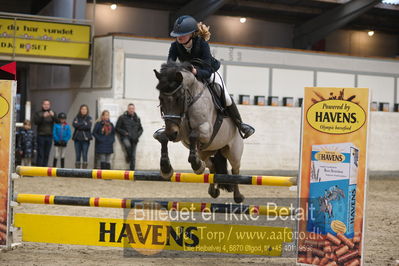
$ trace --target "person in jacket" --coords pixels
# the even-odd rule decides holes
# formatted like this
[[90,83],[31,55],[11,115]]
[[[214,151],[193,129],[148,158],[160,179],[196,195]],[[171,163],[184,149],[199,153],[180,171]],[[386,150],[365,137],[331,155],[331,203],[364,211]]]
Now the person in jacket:
[[118,118],[116,125],[116,131],[120,137],[121,143],[124,148],[126,152],[126,160],[129,164],[130,170],[135,170],[136,156],[136,149],[139,139],[143,132],[143,130],[140,119],[135,111],[135,105],[132,103],[130,103],[127,108],[127,111]]
[[[75,118],[74,117],[73,123],[74,131],[72,139],[74,140],[74,145],[76,158],[75,163],[75,168],[81,168],[86,169],[88,165],[88,151],[90,143],[92,139],[91,129],[92,125],[92,119],[89,113],[89,109],[87,105],[84,104],[80,106],[79,111]],[[80,160],[83,159],[83,162]]]
[[71,129],[69,125],[68,125],[66,121],[67,117],[65,113],[59,113],[58,116],[59,123],[56,123],[53,128],[53,137],[55,149],[55,152],[53,162],[53,167],[57,167],[57,160],[59,157],[60,161],[61,168],[65,168],[65,154],[67,143],[71,138]]
[[227,112],[242,134],[243,138],[247,138],[252,135],[255,131],[253,127],[247,124],[243,123],[239,112],[233,100],[229,94],[222,78],[217,72],[220,66],[220,62],[211,55],[210,47],[207,41],[210,39],[210,35],[209,28],[201,22],[199,24],[193,17],[186,15],[177,18],[174,24],[173,30],[170,34],[171,37],[175,37],[176,39],[170,46],[168,57],[168,61],[176,61],[178,58],[180,62],[188,62],[193,63],[192,72],[200,81],[213,81],[219,84],[224,91],[226,110]]
[[37,146],[38,148],[36,165],[46,167],[48,166],[49,155],[51,150],[52,145],[52,141],[53,125],[57,122],[57,118],[56,113],[51,110],[51,104],[50,100],[46,99],[42,101],[41,110],[36,112],[33,119],[35,124],[37,127]]
[[20,153],[21,159],[21,164],[24,166],[30,166],[32,165],[32,161],[36,152],[37,152],[37,144],[34,131],[31,128],[31,123],[28,119],[23,122],[23,127],[19,132],[19,137],[17,147],[18,152]]
[[115,129],[113,124],[110,120],[110,115],[108,110],[104,110],[101,115],[100,119],[95,125],[93,131],[93,135],[95,139],[95,152],[100,163],[99,168],[102,169],[111,169],[110,159],[113,152],[113,146],[115,139]]

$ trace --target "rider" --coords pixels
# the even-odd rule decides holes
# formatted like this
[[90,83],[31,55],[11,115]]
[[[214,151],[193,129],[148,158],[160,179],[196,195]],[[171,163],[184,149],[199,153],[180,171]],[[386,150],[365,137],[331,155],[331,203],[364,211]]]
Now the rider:
[[255,132],[255,129],[249,125],[243,123],[239,112],[232,98],[231,98],[221,77],[218,73],[214,73],[220,68],[220,62],[211,55],[209,44],[207,42],[210,37],[209,27],[201,23],[198,23],[193,17],[186,15],[177,18],[174,24],[173,30],[170,34],[171,37],[175,37],[177,39],[171,45],[169,50],[168,61],[176,61],[178,58],[180,62],[191,62],[193,65],[192,72],[199,80],[208,81],[214,81],[220,85],[224,90],[226,109],[229,115],[242,133],[243,138],[247,138]]

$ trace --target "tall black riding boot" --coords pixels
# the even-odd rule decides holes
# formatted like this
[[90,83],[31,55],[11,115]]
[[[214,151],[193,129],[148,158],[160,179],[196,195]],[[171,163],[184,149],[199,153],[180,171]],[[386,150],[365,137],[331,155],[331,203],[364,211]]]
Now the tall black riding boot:
[[57,164],[57,158],[54,158],[53,161],[53,167],[56,168]]
[[64,168],[65,166],[65,158],[61,158],[61,168]]
[[255,130],[253,127],[247,124],[243,123],[241,118],[240,114],[236,105],[233,100],[233,103],[229,106],[226,107],[226,109],[233,121],[241,132],[243,136],[244,140],[253,134],[254,134]]

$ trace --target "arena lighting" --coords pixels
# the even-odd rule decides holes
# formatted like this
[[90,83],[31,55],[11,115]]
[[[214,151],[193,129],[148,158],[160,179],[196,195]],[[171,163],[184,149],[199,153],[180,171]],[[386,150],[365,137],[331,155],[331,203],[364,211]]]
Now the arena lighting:
[[116,4],[112,4],[111,6],[110,4],[110,9],[113,10],[114,10],[118,7],[117,6]]
[[368,34],[370,37],[374,35],[375,32],[372,30],[370,30],[369,32],[368,30]]
[[246,22],[246,18],[245,17],[241,17],[240,20],[241,23],[245,23]]
[[382,3],[386,4],[390,4],[399,5],[399,0],[383,0]]

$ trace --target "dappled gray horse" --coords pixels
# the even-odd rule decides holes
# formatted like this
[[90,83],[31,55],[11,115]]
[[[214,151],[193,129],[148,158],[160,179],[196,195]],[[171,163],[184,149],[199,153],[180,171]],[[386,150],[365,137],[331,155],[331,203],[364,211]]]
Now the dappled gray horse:
[[[212,173],[227,174],[227,164],[226,157],[232,167],[232,174],[239,174],[241,157],[243,152],[243,141],[233,121],[229,118],[221,118],[219,124],[220,128],[217,133],[214,129],[215,123],[218,117],[218,113],[214,105],[211,94],[206,85],[196,79],[190,70],[191,64],[183,63],[170,62],[172,63],[162,64],[160,72],[154,70],[156,76],[159,82],[157,88],[160,92],[159,97],[161,112],[163,118],[165,122],[165,129],[157,131],[153,136],[162,144],[160,165],[161,171],[161,175],[166,179],[170,179],[173,174],[173,170],[168,155],[168,141],[178,142],[179,141],[190,150],[188,160],[192,168],[196,174],[202,174],[205,170],[205,165]],[[233,193],[235,202],[239,203],[243,201],[244,197],[239,191],[238,185],[218,184],[210,184],[208,192],[214,199],[220,195],[219,187]]]

